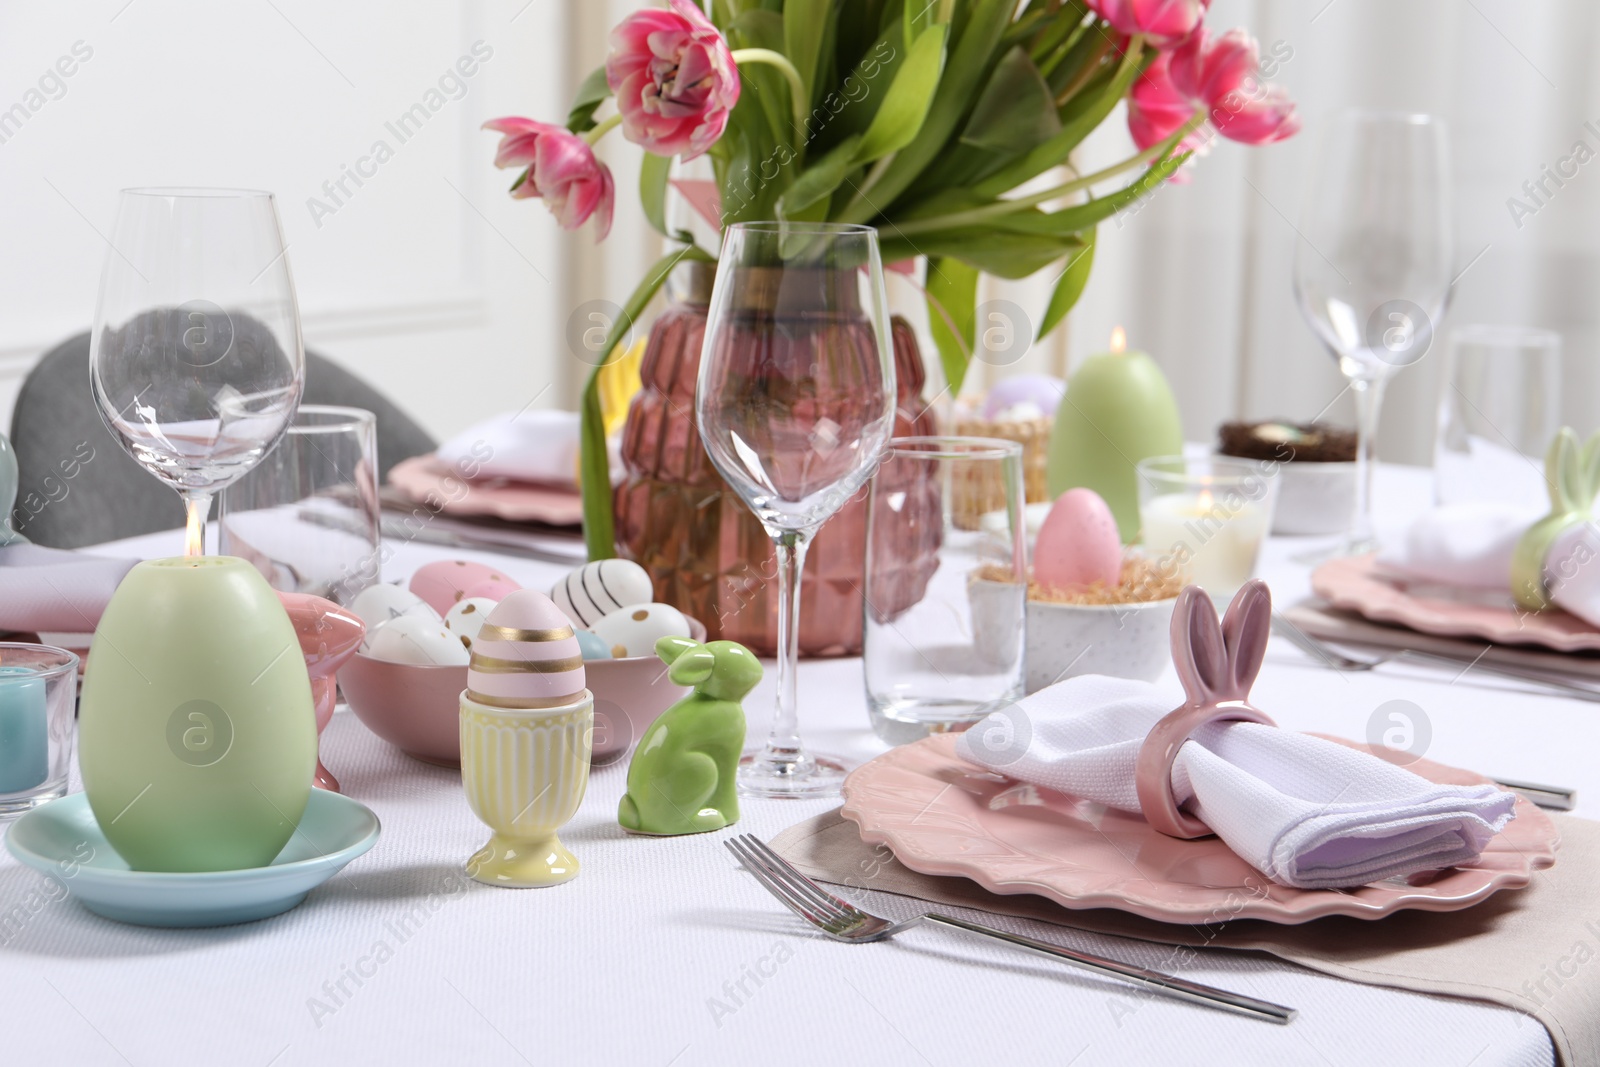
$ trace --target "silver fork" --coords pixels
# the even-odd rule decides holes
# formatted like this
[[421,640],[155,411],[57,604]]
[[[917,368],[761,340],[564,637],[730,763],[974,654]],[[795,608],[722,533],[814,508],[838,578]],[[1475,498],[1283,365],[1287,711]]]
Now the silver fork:
[[724,842],[749,872],[780,901],[831,939],[851,943],[880,941],[924,921],[987,936],[1034,953],[1069,962],[1100,973],[1114,975],[1163,995],[1284,1025],[1293,1020],[1297,1010],[1122,962],[1084,953],[944,915],[929,912],[897,923],[866,912],[831,894],[797,870],[757,838],[748,833]]
[[1340,671],[1366,672],[1401,658],[1453,666],[1464,670],[1469,669],[1534,683],[1580,699],[1600,702],[1600,690],[1546,676],[1535,671],[1494,663],[1485,663],[1480,660],[1469,661],[1457,657],[1411,649],[1396,649],[1372,658],[1356,658],[1340,652],[1305,633],[1282,615],[1274,613],[1272,617],[1272,630],[1332,669]]

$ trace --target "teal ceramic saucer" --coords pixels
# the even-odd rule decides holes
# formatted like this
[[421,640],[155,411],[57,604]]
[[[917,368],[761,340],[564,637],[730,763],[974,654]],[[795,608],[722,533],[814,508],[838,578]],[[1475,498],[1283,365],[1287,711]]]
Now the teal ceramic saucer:
[[104,917],[133,924],[164,927],[205,927],[247,922],[278,914],[297,906],[308,893],[372,847],[380,834],[380,823],[371,809],[338,793],[313,788],[295,834],[270,866],[238,870],[188,873],[133,871],[108,843],[97,824],[84,793],[74,793],[35,808],[18,819],[6,833],[6,848],[22,863],[61,882],[86,908]]

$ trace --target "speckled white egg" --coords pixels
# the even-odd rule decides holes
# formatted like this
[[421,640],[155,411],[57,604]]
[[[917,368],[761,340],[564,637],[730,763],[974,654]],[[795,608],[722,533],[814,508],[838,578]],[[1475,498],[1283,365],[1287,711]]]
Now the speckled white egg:
[[415,594],[396,585],[381,583],[369,587],[357,595],[351,605],[351,610],[361,618],[367,629],[367,638],[369,642],[379,628],[394,619],[402,617],[415,617],[438,623],[443,621],[432,607]]
[[458,638],[440,622],[414,616],[403,616],[391,620],[380,627],[368,643],[367,655],[373,659],[418,665],[467,665],[471,655]]
[[463,646],[470,650],[490,612],[491,612],[499,601],[485,597],[474,597],[457,602],[446,614],[444,620],[445,627],[460,640]]
[[657,640],[667,636],[690,637],[690,626],[685,616],[670,605],[659,603],[644,603],[630,606],[611,613],[596,621],[590,630],[610,648],[614,658],[621,658],[653,655]]
[[603,617],[626,607],[649,604],[653,598],[653,587],[648,574],[640,565],[630,560],[614,558],[591,562],[571,572],[551,588],[550,597],[575,627],[590,629]]

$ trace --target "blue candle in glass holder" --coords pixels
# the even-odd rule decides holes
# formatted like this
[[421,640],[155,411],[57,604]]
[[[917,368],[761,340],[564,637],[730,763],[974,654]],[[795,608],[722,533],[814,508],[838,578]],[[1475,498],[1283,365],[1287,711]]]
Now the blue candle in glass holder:
[[36,788],[45,782],[49,773],[48,722],[45,680],[29,667],[0,667],[0,794],[21,792]]

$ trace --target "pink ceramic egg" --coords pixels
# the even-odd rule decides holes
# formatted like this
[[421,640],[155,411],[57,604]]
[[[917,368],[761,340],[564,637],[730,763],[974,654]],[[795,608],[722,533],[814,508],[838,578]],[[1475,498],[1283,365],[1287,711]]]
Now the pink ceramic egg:
[[[409,584],[410,591],[422,599],[442,617],[458,601],[474,595],[490,595],[474,591],[492,582],[509,591],[520,587],[489,564],[460,560],[446,560],[426,564],[414,573]],[[504,599],[502,594],[493,599]]]
[[521,587],[517,583],[506,577],[497,575],[466,590],[464,599],[483,598],[498,602]]
[[1123,554],[1116,520],[1105,500],[1090,488],[1073,488],[1065,492],[1054,502],[1039,532],[1034,552],[1033,577],[1043,586],[1054,589],[1081,589],[1097,582],[1113,587],[1119,584]]
[[547,595],[536,590],[522,589],[511,592],[488,614],[472,646],[467,683],[467,697],[482,704],[508,708],[534,708],[562,706],[576,700],[586,689],[586,677],[580,648],[569,620]]

